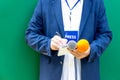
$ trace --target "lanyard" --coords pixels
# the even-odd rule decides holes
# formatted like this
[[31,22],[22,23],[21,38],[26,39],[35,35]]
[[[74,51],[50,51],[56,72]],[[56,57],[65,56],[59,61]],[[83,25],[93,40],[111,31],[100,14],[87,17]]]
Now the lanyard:
[[72,10],[73,10],[76,5],[77,5],[80,0],[77,1],[71,9],[70,6],[67,0],[65,0],[67,5],[71,11]]
[[70,6],[67,0],[65,0],[68,7],[70,11],[69,20],[70,18],[70,29],[71,27],[71,18],[72,12],[71,12],[78,3],[80,0],[79,0],[74,4],[72,8],[70,8]]

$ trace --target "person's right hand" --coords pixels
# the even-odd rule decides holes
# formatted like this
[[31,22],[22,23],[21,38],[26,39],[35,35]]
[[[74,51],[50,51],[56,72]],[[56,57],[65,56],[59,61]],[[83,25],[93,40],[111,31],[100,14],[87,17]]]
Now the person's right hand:
[[51,42],[50,46],[51,50],[58,50],[61,45],[65,45],[67,43],[67,39],[64,39],[59,36],[55,35],[51,40]]

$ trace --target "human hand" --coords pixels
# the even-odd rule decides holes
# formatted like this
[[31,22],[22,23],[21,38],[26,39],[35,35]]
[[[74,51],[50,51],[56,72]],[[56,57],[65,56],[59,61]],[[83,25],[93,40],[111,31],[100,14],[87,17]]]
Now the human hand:
[[86,57],[90,54],[90,46],[87,51],[83,52],[82,53],[77,50],[78,49],[72,50],[68,49],[70,53],[74,56],[79,59],[82,59]]
[[65,45],[67,43],[67,39],[62,38],[59,36],[55,35],[51,40],[51,44],[50,45],[51,50],[58,50],[60,46]]

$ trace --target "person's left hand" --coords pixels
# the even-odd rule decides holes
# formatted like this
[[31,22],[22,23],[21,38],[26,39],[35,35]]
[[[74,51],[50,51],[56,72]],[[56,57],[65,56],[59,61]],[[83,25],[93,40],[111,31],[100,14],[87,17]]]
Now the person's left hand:
[[77,49],[73,50],[68,49],[72,55],[79,59],[82,59],[86,57],[90,54],[90,48],[89,46],[88,50],[83,53],[79,52]]

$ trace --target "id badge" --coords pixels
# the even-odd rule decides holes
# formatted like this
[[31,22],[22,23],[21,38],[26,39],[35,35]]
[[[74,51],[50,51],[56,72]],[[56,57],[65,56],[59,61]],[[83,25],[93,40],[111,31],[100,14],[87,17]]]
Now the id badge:
[[78,40],[78,31],[65,31],[65,37],[68,41],[69,43],[70,40],[74,40],[76,43]]

